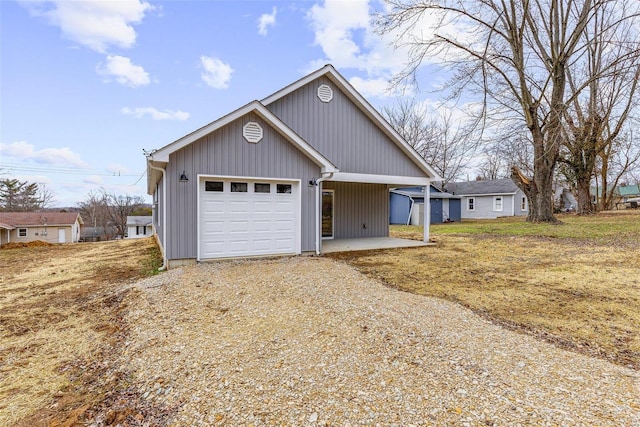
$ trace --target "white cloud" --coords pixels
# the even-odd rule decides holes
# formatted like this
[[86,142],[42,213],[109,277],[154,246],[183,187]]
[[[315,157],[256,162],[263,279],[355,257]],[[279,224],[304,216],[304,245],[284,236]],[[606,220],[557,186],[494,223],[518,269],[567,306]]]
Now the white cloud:
[[388,97],[394,95],[394,91],[389,89],[389,81],[384,78],[365,79],[358,77],[353,77],[348,81],[354,86],[357,91],[365,97]]
[[74,152],[68,147],[60,148],[47,148],[36,151],[35,146],[24,141],[9,143],[0,143],[0,151],[3,157],[10,157],[19,160],[29,160],[34,162],[53,166],[74,167],[87,168],[88,164],[80,158],[80,155]]
[[264,14],[259,17],[258,22],[258,34],[265,36],[267,35],[268,28],[275,25],[276,21],[277,8],[273,7],[271,14]]
[[209,86],[216,89],[224,89],[228,87],[229,81],[234,70],[233,70],[229,64],[223,63],[219,58],[209,57],[202,55],[200,58],[201,62],[201,66],[204,70],[201,74],[203,81]]
[[129,58],[117,55],[108,55],[105,64],[99,63],[96,69],[98,74],[108,77],[115,77],[116,81],[123,85],[134,87],[142,86],[150,84],[150,80],[149,75],[142,66],[133,64]]
[[97,185],[101,185],[103,184],[103,180],[101,176],[95,175],[90,175],[83,179],[82,182],[86,184]]
[[62,0],[53,0],[49,1],[23,1],[22,4],[29,10],[32,15],[46,18],[50,24],[59,27],[64,38],[78,43],[98,52],[105,53],[109,46],[114,46],[122,48],[129,48],[134,45],[137,36],[133,25],[138,24],[144,19],[146,13],[154,9],[152,5],[145,1],[135,0],[120,0],[116,1],[94,0],[80,0],[76,1]]
[[175,120],[182,121],[186,120],[190,117],[190,113],[179,110],[174,111],[170,110],[165,110],[161,111],[155,108],[151,107],[141,107],[133,108],[125,107],[121,109],[122,114],[130,115],[136,118],[142,118],[146,115],[148,115],[154,120]]

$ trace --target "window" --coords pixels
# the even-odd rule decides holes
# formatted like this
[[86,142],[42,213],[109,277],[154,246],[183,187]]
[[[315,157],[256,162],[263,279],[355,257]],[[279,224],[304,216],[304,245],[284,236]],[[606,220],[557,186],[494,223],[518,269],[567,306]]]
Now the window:
[[475,209],[475,198],[472,197],[467,199],[467,210],[470,211],[474,211]]
[[266,183],[255,183],[254,186],[254,193],[270,193],[271,191],[271,189],[270,184]]
[[248,190],[248,186],[246,182],[242,183],[243,182],[231,182],[231,192],[237,192],[246,193]]
[[277,193],[282,194],[291,194],[292,192],[292,185],[290,184],[277,184]]
[[223,182],[211,181],[205,181],[205,191],[218,192],[223,192]]
[[526,211],[528,210],[527,201],[526,197],[523,196],[521,200],[521,209],[522,211]]
[[494,198],[494,206],[493,210],[496,211],[502,211],[503,209],[503,199],[501,196],[497,196],[495,197]]
[[21,228],[19,229],[18,230],[18,236],[21,237],[27,237],[27,229],[25,228]]

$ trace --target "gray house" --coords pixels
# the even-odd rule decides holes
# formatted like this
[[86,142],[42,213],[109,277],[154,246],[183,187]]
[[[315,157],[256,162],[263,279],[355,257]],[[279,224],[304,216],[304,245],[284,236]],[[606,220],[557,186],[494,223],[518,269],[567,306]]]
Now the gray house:
[[[314,252],[323,253],[323,239],[345,239],[389,236],[389,188],[407,186],[427,186],[440,179],[434,171],[392,128],[382,117],[332,66],[328,65],[259,101],[254,101],[161,148],[147,153],[148,193],[153,196],[153,221],[167,267],[208,259]],[[426,209],[424,240],[429,240],[429,213]]]
[[462,219],[487,219],[505,216],[524,216],[528,214],[528,203],[525,195],[515,184],[509,177],[504,179],[450,183],[446,185],[445,190],[450,193],[462,197],[461,215]]
[[[423,225],[424,213],[424,187],[407,187],[407,188],[390,189],[390,224],[419,225]],[[461,219],[461,197],[457,196],[441,191],[432,185],[429,192],[430,206],[430,220],[432,224],[447,222],[452,221],[459,222]]]

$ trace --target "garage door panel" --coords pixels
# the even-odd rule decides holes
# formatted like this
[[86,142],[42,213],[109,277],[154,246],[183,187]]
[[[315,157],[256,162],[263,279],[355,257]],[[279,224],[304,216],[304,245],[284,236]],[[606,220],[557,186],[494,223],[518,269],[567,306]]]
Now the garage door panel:
[[299,221],[299,194],[297,182],[291,182],[292,192],[286,194],[276,193],[276,184],[282,182],[271,182],[271,193],[254,193],[254,183],[265,183],[269,181],[233,178],[233,182],[247,182],[249,191],[245,193],[230,192],[229,179],[212,178],[212,180],[225,182],[224,191],[204,191],[205,185],[201,182],[199,222],[200,222],[200,259],[261,255],[293,253],[299,253],[300,230]]

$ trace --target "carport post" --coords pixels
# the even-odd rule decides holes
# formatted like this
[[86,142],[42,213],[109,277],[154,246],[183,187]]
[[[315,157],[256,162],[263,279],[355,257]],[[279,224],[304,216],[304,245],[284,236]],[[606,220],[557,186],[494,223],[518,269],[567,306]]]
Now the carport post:
[[424,218],[423,222],[424,226],[424,242],[429,242],[430,236],[430,210],[431,212],[430,203],[430,179],[425,187],[424,196]]

